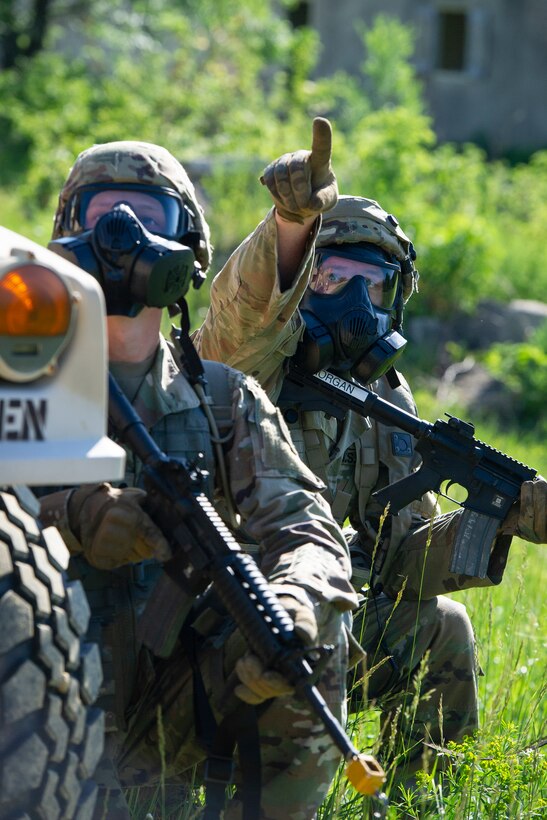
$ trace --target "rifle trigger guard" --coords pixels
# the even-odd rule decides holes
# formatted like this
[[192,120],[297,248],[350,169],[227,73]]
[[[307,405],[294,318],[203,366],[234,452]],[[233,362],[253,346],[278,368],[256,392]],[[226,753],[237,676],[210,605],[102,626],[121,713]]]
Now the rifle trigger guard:
[[459,486],[456,481],[448,480],[445,485],[444,490],[438,490],[438,495],[445,498],[460,507],[463,507],[463,503],[454,498],[448,494],[449,491],[452,486]]

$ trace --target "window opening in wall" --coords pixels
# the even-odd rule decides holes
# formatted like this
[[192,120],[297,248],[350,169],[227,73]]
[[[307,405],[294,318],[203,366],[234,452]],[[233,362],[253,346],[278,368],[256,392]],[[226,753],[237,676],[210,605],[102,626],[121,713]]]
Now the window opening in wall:
[[304,1],[294,3],[288,10],[288,18],[293,27],[297,28],[310,25],[310,7],[309,0],[302,0]]
[[464,71],[466,67],[466,45],[468,24],[467,13],[451,11],[439,13],[439,36],[438,45],[437,68],[452,71]]

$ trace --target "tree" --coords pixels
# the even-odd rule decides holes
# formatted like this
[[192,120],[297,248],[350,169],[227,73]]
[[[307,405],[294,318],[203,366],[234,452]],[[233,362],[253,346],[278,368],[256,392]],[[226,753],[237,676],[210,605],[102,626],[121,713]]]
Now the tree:
[[21,65],[21,59],[33,57],[46,47],[47,37],[53,25],[70,17],[84,17],[88,10],[88,4],[83,0],[31,0],[27,3],[23,3],[18,0],[0,0],[0,71]]

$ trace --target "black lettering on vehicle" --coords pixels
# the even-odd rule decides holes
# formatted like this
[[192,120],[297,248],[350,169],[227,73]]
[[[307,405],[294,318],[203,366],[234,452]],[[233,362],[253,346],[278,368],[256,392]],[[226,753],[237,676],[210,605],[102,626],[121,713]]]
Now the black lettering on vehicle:
[[35,400],[31,399],[0,399],[0,440],[9,441],[42,441],[45,437],[45,430],[48,407],[48,403],[46,399]]

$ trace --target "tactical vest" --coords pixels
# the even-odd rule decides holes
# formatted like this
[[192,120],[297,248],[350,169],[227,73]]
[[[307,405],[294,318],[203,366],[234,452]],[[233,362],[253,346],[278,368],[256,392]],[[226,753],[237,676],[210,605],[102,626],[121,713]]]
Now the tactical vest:
[[[200,406],[196,406],[164,416],[150,428],[150,433],[158,446],[172,458],[183,460],[187,463],[195,463],[208,471],[207,485],[204,489],[207,495],[212,499],[214,483],[214,472],[211,468],[215,461],[209,426],[207,419]],[[125,474],[123,483],[128,486],[142,487],[142,463],[135,457],[131,451],[125,448],[127,457]]]
[[[92,612],[87,638],[100,645],[105,685],[96,704],[105,711],[106,731],[125,728],[124,714],[131,697],[137,676],[137,690],[146,684],[146,669],[137,668],[139,649],[135,633],[137,617],[143,610],[152,589],[162,571],[161,565],[152,560],[125,566],[113,571],[103,571],[93,568],[83,559],[74,556],[70,564],[70,576],[82,580]],[[201,407],[197,405],[163,416],[149,430],[159,447],[171,457],[201,464],[208,472],[207,486],[202,489],[212,498],[215,484],[215,456],[208,421]],[[221,436],[228,436],[232,425],[232,391],[228,377],[228,368],[216,362],[203,362],[208,385],[208,392],[212,400],[211,408]],[[128,450],[125,476],[120,486],[142,486],[142,463]]]

